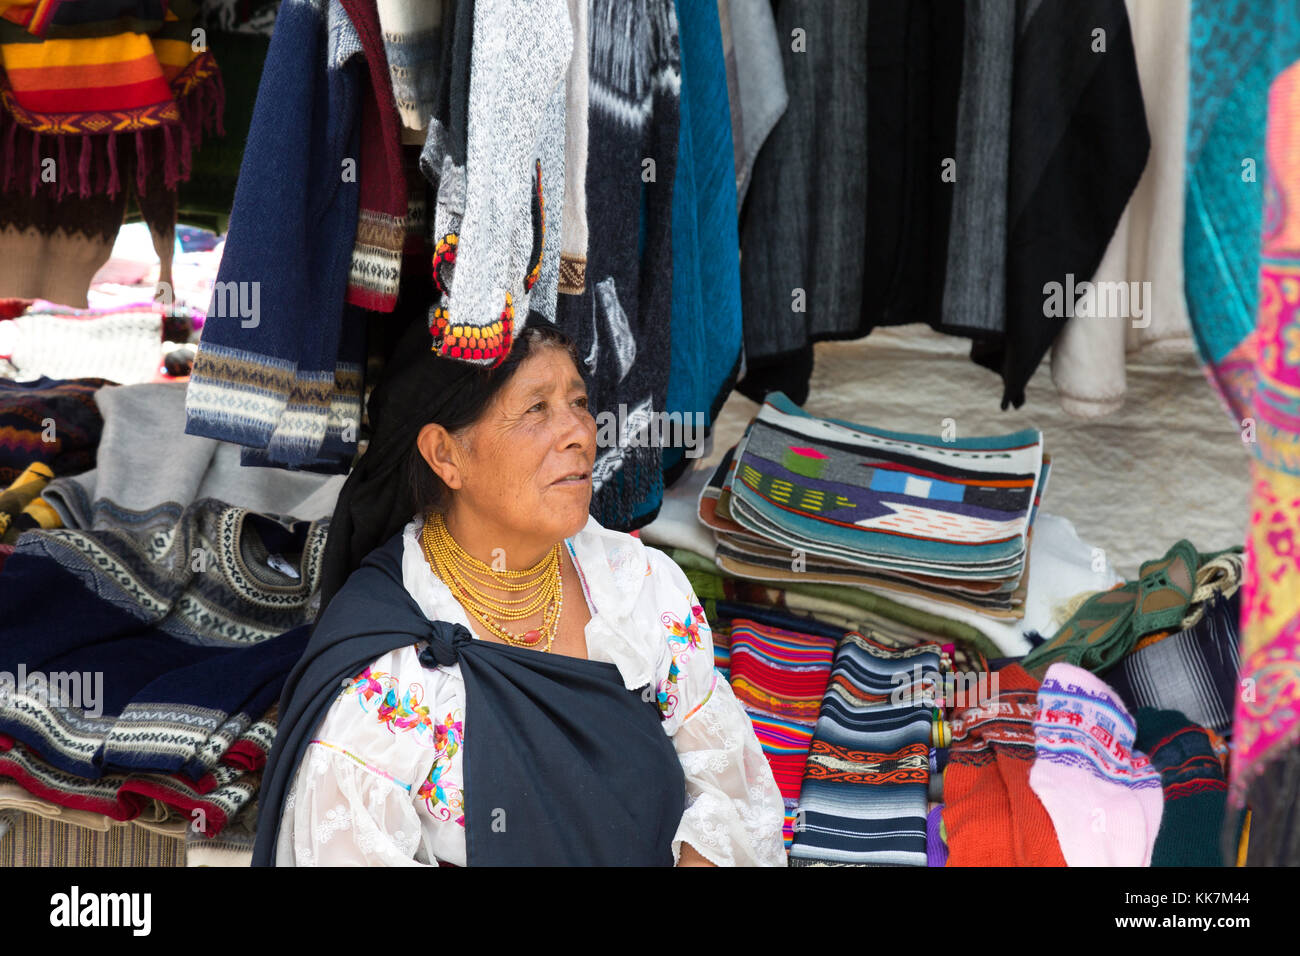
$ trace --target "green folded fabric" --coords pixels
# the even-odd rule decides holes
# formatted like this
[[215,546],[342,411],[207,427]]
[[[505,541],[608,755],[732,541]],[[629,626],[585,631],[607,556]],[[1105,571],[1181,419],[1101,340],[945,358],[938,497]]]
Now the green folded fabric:
[[[967,645],[989,659],[1004,656],[991,639],[971,625],[907,606],[870,591],[840,585],[810,584],[785,584],[780,590],[815,597],[841,605],[846,617],[852,617],[860,622],[873,615],[900,623],[925,633],[930,637]],[[668,553],[684,571],[701,599],[726,600],[724,580],[734,577],[723,572],[706,557],[684,549],[670,549]]]
[[1109,670],[1131,651],[1141,637],[1156,632],[1178,629],[1188,612],[1196,587],[1196,575],[1200,566],[1221,555],[1240,548],[1200,554],[1187,539],[1175,543],[1162,558],[1141,564],[1138,580],[1093,596],[1046,642],[1026,656],[1021,665],[1040,681],[1052,663],[1066,662],[1098,674]]

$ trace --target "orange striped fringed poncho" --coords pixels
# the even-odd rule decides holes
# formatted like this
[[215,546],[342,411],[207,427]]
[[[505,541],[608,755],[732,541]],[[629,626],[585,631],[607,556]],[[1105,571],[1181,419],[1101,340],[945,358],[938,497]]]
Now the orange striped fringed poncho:
[[[115,195],[122,187],[121,177],[133,167],[140,194],[151,179],[170,191],[189,176],[192,155],[204,133],[219,129],[224,97],[219,68],[205,44],[203,31],[192,29],[199,5],[193,0],[139,0],[124,18],[120,0],[76,0],[0,0],[0,192],[40,193],[57,200],[69,195]],[[121,150],[133,144],[118,137],[134,138],[134,162],[126,162]]]

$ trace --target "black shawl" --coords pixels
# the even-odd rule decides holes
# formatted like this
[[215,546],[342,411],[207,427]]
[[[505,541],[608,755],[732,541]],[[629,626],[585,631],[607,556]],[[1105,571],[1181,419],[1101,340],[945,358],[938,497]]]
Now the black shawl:
[[310,741],[346,681],[383,654],[405,645],[421,644],[420,661],[429,667],[459,662],[466,687],[464,778],[467,860],[470,865],[673,865],[671,844],[685,808],[684,774],[672,743],[662,728],[654,696],[627,689],[614,664],[554,655],[475,639],[463,625],[428,620],[402,583],[403,542],[400,532],[365,558],[321,616],[306,651],[288,677],[282,697],[277,738],[264,771],[253,866],[273,866],[285,800]]

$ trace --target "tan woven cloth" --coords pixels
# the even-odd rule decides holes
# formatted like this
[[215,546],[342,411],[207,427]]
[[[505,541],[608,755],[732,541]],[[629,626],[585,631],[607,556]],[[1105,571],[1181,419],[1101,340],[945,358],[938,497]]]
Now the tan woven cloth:
[[185,841],[181,838],[161,835],[137,826],[113,826],[104,833],[35,814],[11,810],[5,813],[6,818],[14,818],[13,825],[0,839],[0,867],[46,867],[57,866],[90,867],[178,867],[185,865]]

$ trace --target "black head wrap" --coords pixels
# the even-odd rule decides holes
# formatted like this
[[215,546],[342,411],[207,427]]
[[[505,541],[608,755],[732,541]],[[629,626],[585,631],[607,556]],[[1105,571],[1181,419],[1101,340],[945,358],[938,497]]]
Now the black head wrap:
[[371,434],[369,445],[349,475],[341,491],[331,520],[322,569],[321,611],[368,553],[396,534],[410,521],[417,507],[406,479],[406,461],[422,427],[437,418],[473,377],[483,377],[487,371],[480,366],[441,357],[432,351],[428,328],[418,320],[412,321],[399,339],[369,399],[368,412]]

